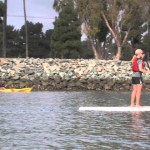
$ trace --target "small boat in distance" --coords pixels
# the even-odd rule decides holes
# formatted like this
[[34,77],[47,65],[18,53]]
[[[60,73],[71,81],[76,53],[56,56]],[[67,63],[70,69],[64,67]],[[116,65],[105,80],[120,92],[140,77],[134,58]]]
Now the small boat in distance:
[[32,88],[19,88],[21,89],[17,88],[12,88],[6,89],[8,88],[4,89],[0,89],[0,92],[31,92],[32,90]]

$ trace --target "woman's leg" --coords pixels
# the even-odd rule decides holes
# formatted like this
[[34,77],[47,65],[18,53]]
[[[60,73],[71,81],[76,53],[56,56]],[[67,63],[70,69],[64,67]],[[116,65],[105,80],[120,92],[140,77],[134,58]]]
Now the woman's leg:
[[142,84],[138,84],[137,86],[136,99],[136,107],[139,107],[140,105],[140,101],[142,88],[143,85]]
[[137,90],[137,85],[133,85],[133,90],[131,96],[131,107],[134,107],[135,105],[134,101],[135,103],[135,101]]

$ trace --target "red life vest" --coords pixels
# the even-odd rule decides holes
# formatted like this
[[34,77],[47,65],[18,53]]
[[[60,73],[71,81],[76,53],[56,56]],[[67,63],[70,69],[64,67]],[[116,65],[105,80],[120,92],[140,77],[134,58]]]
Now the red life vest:
[[[138,59],[136,58],[135,57],[132,63],[132,70],[135,72],[139,72],[138,64],[137,63]],[[144,61],[142,59],[142,69],[146,68],[145,67]]]

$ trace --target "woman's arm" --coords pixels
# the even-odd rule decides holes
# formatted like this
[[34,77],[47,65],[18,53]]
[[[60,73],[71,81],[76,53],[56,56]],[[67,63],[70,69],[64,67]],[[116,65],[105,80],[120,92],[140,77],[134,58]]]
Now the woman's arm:
[[139,71],[143,73],[150,73],[150,70],[146,70],[142,68],[142,64],[139,64],[138,67],[139,67]]

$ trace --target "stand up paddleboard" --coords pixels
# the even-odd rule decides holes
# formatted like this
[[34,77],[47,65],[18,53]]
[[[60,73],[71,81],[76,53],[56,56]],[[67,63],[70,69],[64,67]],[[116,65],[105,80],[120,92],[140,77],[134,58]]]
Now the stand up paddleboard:
[[143,106],[139,107],[81,107],[80,106],[79,111],[100,111],[115,112],[122,112],[126,111],[124,112],[133,111],[150,111],[150,106]]

